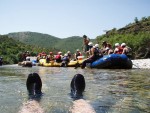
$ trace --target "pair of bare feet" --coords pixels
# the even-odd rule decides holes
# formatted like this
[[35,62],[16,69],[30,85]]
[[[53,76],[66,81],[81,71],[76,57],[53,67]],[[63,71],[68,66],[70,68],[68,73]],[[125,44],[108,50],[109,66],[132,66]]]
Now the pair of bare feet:
[[[70,85],[71,89],[71,94],[73,98],[75,98],[74,102],[73,100],[73,105],[74,106],[70,107],[69,112],[74,113],[96,113],[95,111],[89,103],[86,100],[79,98],[83,96],[82,93],[84,92],[85,88],[85,81],[84,76],[80,74],[76,74],[73,78]],[[32,95],[39,95],[39,93],[43,93],[41,91],[42,86],[42,82],[40,76],[36,73],[32,73],[31,75],[30,73],[27,79],[27,83],[26,81],[27,89],[30,97]],[[44,111],[40,106],[39,102],[33,99],[31,100],[29,100],[25,103],[24,103],[19,112],[20,113],[44,113]]]

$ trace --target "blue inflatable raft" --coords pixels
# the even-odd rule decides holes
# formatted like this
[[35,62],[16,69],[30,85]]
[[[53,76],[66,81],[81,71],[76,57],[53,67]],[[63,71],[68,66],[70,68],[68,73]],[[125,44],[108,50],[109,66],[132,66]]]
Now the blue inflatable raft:
[[91,68],[95,68],[104,69],[102,68],[107,69],[131,69],[132,67],[132,61],[124,54],[109,54],[111,55],[106,55],[101,58],[100,58],[92,63],[90,66]]

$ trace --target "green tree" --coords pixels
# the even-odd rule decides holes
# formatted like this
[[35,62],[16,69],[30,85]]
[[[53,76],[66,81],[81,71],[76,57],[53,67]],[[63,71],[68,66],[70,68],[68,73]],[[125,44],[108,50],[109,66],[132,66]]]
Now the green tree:
[[136,24],[137,23],[139,22],[137,17],[136,16],[134,20]]

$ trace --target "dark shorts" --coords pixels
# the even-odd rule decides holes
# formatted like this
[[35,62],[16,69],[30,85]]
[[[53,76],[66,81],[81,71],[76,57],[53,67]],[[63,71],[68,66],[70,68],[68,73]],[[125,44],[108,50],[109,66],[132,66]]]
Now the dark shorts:
[[84,52],[90,51],[89,50],[89,45],[85,45]]

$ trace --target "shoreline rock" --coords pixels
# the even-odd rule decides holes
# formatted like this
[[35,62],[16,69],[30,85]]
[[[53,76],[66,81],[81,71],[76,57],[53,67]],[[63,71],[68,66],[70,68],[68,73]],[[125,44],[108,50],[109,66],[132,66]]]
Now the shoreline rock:
[[135,59],[137,60],[132,60],[133,64],[133,70],[134,68],[143,69],[150,69],[150,59]]

